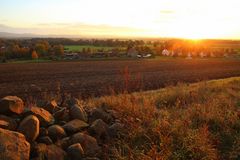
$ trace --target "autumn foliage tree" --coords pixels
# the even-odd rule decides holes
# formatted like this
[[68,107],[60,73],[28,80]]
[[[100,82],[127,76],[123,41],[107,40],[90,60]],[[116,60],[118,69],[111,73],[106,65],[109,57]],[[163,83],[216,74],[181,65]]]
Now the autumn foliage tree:
[[49,43],[46,41],[38,41],[35,45],[35,49],[37,52],[37,54],[38,52],[40,56],[47,56],[48,54],[48,50],[49,52],[50,47]]
[[64,53],[64,49],[63,45],[54,45],[53,47],[53,51],[55,56],[62,56]]
[[32,53],[31,57],[33,58],[31,59],[38,59],[38,55],[36,51],[34,50]]

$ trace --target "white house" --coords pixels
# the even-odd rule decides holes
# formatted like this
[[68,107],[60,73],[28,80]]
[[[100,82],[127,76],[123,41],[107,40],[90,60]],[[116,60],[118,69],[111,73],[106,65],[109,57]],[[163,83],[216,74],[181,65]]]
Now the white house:
[[78,58],[78,53],[64,53],[65,59],[74,59]]
[[162,52],[162,55],[167,56],[171,55],[170,54],[170,52],[166,49],[165,48]]
[[200,52],[200,57],[202,58],[206,57],[206,54],[204,52]]
[[187,59],[192,59],[192,54],[190,53],[189,52],[186,58]]

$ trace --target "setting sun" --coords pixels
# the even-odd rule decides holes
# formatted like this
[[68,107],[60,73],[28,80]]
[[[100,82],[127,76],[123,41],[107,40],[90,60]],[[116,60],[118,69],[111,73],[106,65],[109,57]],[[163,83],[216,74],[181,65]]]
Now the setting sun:
[[10,0],[8,1],[2,1],[0,7],[0,31],[4,32],[23,33],[29,33],[45,35],[92,36],[138,37],[173,37],[197,39],[209,38],[236,39],[240,38],[240,21],[240,13],[239,11],[240,1],[236,0],[223,1],[213,0],[212,1],[206,0],[173,0],[169,1],[163,0],[158,0],[140,1],[134,0],[130,1],[126,0],[119,1],[105,0],[93,0],[85,1],[81,0],[77,1],[71,0],[53,0],[49,1],[45,0],[40,1],[26,0],[20,1]]

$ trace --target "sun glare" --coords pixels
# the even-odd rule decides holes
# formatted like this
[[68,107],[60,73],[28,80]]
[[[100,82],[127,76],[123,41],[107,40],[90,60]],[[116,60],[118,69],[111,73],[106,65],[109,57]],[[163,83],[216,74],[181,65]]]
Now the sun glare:
[[[215,0],[180,0],[165,1],[161,0],[142,0],[144,1],[131,0],[111,1],[111,0],[67,1],[63,0],[59,1],[30,1],[26,4],[12,0],[2,3],[0,7],[0,17],[1,25],[6,26],[0,30],[6,32],[23,33],[32,33],[36,34],[40,33],[49,34],[74,35],[100,35],[147,37],[173,37],[194,39],[213,38],[239,38],[240,34],[239,30],[240,26],[240,22],[237,21],[240,17],[239,9],[240,1],[236,0],[223,1]],[[46,7],[38,7],[44,5]]]

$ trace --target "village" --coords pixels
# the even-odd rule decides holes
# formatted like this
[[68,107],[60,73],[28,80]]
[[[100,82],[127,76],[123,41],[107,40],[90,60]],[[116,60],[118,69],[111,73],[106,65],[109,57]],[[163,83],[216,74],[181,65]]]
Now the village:
[[184,40],[154,40],[150,41],[136,40],[89,40],[81,39],[77,41],[68,39],[36,39],[18,40],[14,40],[0,39],[0,62],[4,63],[8,61],[13,61],[26,60],[31,61],[40,60],[47,61],[76,60],[99,59],[124,59],[128,58],[133,59],[142,59],[160,57],[179,57],[188,59],[197,58],[208,58],[221,57],[225,58],[230,57],[239,57],[239,42],[229,41],[213,41],[207,40],[196,43],[194,41]]
[[202,58],[226,57],[225,58],[235,55],[236,55],[236,51],[229,49],[221,49],[215,50],[217,49],[212,49],[192,50],[185,51],[173,49],[169,49],[163,48],[165,49],[152,48],[148,47],[147,51],[142,51],[140,50],[136,47],[131,47],[133,48],[125,49],[127,50],[123,49],[122,50],[118,49],[106,50],[107,51],[101,50],[100,50],[93,52],[85,52],[81,51],[77,52],[67,51],[65,49],[64,55],[64,59],[69,60],[77,59],[96,58],[118,57],[133,58],[141,59],[148,58],[153,58],[157,56],[170,57],[183,57],[187,59],[191,59],[195,57]]

